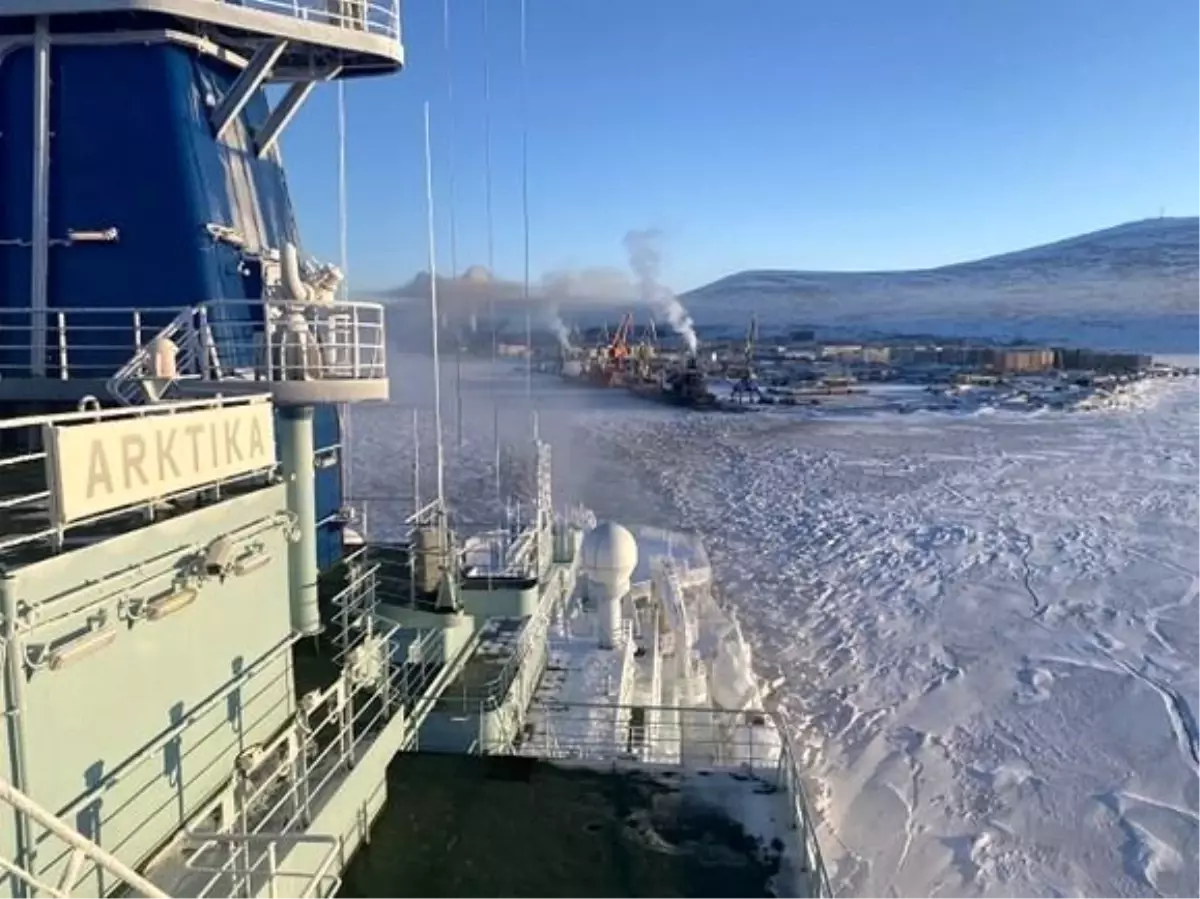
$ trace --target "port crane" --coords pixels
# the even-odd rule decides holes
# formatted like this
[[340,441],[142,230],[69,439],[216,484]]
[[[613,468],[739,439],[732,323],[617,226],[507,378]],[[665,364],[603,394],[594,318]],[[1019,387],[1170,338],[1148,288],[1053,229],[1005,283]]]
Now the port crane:
[[610,366],[614,369],[619,369],[630,356],[629,338],[631,334],[633,325],[633,313],[626,313],[622,318],[617,330],[608,347],[607,353]]
[[757,376],[755,369],[755,358],[758,336],[758,324],[756,315],[752,315],[747,330],[743,351],[743,365],[733,386],[733,398],[740,403],[741,399],[763,401],[763,396],[758,385]]

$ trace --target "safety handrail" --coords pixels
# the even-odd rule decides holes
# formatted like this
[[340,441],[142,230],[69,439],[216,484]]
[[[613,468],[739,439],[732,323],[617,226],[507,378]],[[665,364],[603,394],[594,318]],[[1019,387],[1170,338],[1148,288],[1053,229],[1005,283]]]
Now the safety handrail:
[[50,544],[53,551],[61,550],[67,533],[80,532],[109,520],[144,510],[149,521],[160,503],[215,488],[220,489],[266,477],[275,469],[274,463],[249,472],[220,479],[149,500],[115,508],[64,525],[53,517],[50,503],[52,489],[46,469],[48,453],[43,443],[43,432],[49,427],[65,427],[192,411],[245,406],[270,402],[267,394],[254,394],[237,397],[185,400],[165,406],[136,406],[84,409],[74,412],[0,419],[0,437],[11,437],[11,444],[31,447],[26,451],[0,457],[0,509],[20,518],[22,526],[0,534],[0,555],[36,544]]
[[400,0],[222,0],[226,3],[301,20],[307,23],[327,25],[348,30],[363,32],[399,41],[401,21]]
[[[171,385],[187,379],[215,382],[273,383],[303,381],[386,380],[385,310],[378,304],[341,301],[301,302],[288,300],[224,301],[202,303],[181,311],[150,343],[139,347],[133,357],[109,382],[109,391],[124,403],[137,396],[127,385],[136,384],[153,401],[163,398]],[[159,357],[164,341],[175,353],[160,364]]]
[[129,867],[16,788],[6,779],[0,777],[0,801],[8,805],[26,821],[34,823],[69,846],[71,851],[68,861],[57,883],[52,885],[42,881],[36,873],[20,863],[15,863],[0,857],[0,867],[38,892],[56,897],[71,896],[84,871],[84,867],[88,862],[105,871],[138,895],[149,897],[164,897],[168,895]]
[[[657,747],[653,753],[638,752],[631,744],[626,725],[633,717],[635,705],[609,702],[549,702],[538,705],[531,714],[532,731],[519,737],[519,745],[512,746],[514,753],[544,759],[608,764],[652,762],[657,765],[688,770],[732,770],[767,783],[786,794],[800,857],[795,872],[805,896],[832,897],[833,893],[815,829],[811,808],[804,790],[799,762],[790,737],[770,713],[727,710],[705,707],[637,706],[645,747]],[[679,750],[686,739],[695,751],[691,756]],[[483,745],[479,752],[495,751]]]

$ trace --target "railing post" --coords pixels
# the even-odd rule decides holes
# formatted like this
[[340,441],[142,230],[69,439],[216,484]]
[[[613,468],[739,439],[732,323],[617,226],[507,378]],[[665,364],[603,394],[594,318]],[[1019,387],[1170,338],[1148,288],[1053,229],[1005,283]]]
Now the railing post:
[[46,376],[47,329],[49,265],[50,171],[51,143],[50,122],[51,40],[48,16],[40,15],[34,21],[32,58],[31,97],[32,118],[31,129],[32,160],[31,183],[30,307],[32,312],[32,326],[30,346],[31,376],[42,377]]
[[350,332],[352,359],[351,367],[352,371],[352,377],[356,379],[361,377],[360,365],[361,361],[360,357],[361,353],[360,348],[361,343],[360,330],[359,307],[355,305],[350,307],[351,313],[351,327]]
[[340,726],[342,733],[342,750],[344,767],[348,770],[353,766],[353,734],[352,693],[346,689],[345,679],[341,679],[338,684],[337,693],[339,704]]
[[268,873],[269,880],[268,885],[268,896],[272,899],[276,899],[277,895],[276,874],[277,870],[276,841],[272,841],[268,844],[267,851]]
[[65,312],[60,311],[56,313],[56,323],[59,365],[59,376],[60,380],[69,380],[68,352],[68,343],[66,333],[66,329]]
[[199,373],[201,380],[208,380],[209,368],[211,360],[210,332],[206,305],[200,305],[197,311],[197,319],[199,331],[199,344],[200,350]]

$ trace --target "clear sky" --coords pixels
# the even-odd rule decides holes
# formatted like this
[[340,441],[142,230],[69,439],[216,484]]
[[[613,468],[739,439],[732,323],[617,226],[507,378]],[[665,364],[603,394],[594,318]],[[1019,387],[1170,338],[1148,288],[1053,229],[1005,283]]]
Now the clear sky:
[[[1195,215],[1199,207],[1198,6],[1191,0],[526,0],[531,277],[551,269],[626,265],[622,237],[630,228],[662,228],[665,282],[680,291],[747,267],[849,270],[923,267],[977,258],[1158,214]],[[451,65],[443,49],[442,0],[405,0],[407,69],[399,75],[347,84],[351,289],[392,286],[426,267],[422,105],[432,102],[439,270],[450,269],[450,169],[456,174],[457,267],[486,262],[484,47],[491,45],[494,260],[499,275],[520,279],[523,269],[520,154],[523,110],[519,53],[519,0],[488,0],[491,41],[483,40],[483,0],[451,0]],[[307,252],[337,260],[336,87],[319,87],[285,137],[283,151]],[[455,96],[451,108],[446,87],[452,70]]]

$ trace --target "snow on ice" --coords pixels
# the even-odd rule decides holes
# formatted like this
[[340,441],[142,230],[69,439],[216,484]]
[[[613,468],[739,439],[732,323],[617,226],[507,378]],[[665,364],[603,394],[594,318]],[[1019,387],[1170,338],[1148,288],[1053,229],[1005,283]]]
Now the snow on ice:
[[[565,388],[545,377],[534,389],[543,434],[554,443],[556,488],[608,518],[699,532],[723,592],[737,610],[764,676],[785,675],[780,710],[806,754],[808,785],[822,821],[819,832],[835,889],[842,895],[1198,895],[1198,879],[1198,614],[1198,393],[1195,379],[1155,382],[1141,391],[1135,408],[1083,413],[895,416],[823,422],[774,413],[740,416],[690,414],[600,392]],[[499,376],[474,362],[464,368],[462,445],[458,443],[452,372],[447,379],[449,477],[461,506],[478,510],[492,480],[492,397],[501,405],[506,441],[527,427],[524,375]],[[390,406],[355,410],[355,494],[398,494],[398,461],[411,454],[410,405],[428,402],[426,361],[405,361]],[[375,514],[372,526],[386,529],[397,508]]]

